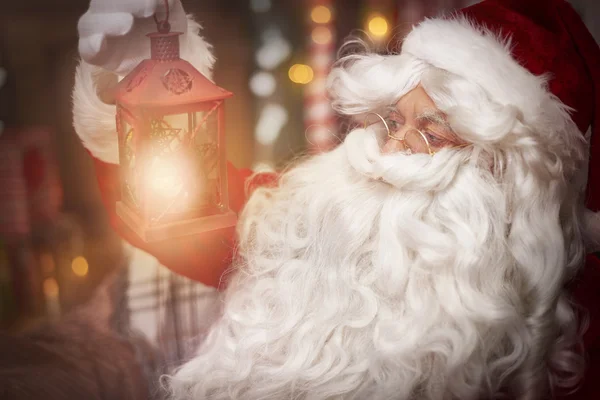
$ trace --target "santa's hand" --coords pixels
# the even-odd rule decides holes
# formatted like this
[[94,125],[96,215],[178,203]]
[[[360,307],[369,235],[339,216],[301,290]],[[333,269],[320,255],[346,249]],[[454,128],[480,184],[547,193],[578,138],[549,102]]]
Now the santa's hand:
[[[121,76],[125,75],[142,61],[150,56],[150,41],[145,35],[157,31],[156,23],[153,17],[155,13],[159,21],[165,19],[166,15],[165,0],[91,0],[89,9],[80,19],[78,23],[79,43],[79,52],[83,60],[88,63],[113,72]],[[180,0],[168,0],[169,8],[169,21],[172,31],[187,33],[187,19]]]

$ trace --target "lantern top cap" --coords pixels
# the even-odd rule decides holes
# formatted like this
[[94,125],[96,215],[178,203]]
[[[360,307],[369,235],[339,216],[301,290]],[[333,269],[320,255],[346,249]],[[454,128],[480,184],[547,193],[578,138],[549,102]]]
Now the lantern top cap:
[[204,103],[219,101],[232,96],[232,93],[218,86],[201,73],[188,62],[180,58],[179,39],[181,32],[171,32],[168,20],[169,13],[168,2],[165,0],[166,18],[160,22],[154,15],[158,31],[147,35],[151,41],[151,58],[143,61],[122,80],[117,85],[115,89],[115,98],[118,104],[130,109],[143,108],[163,108],[180,109],[184,107],[188,109]]
[[129,109],[189,106],[226,99],[233,96],[232,93],[216,85],[197,70],[187,61],[178,58],[173,60],[165,61],[154,59],[148,59],[143,61],[123,79],[119,82],[115,89],[115,96],[117,103]]

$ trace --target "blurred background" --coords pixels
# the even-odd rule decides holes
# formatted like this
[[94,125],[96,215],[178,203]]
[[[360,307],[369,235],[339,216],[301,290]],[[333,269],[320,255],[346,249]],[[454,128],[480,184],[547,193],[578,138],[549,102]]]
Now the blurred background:
[[[91,160],[79,141],[72,127],[71,104],[74,71],[77,64],[77,20],[88,8],[88,0],[1,0],[0,5],[0,168],[0,327],[17,331],[46,318],[53,319],[87,298],[101,279],[123,259],[120,241],[110,229],[100,200]],[[343,132],[345,121],[339,120],[329,108],[325,91],[325,78],[340,46],[350,34],[366,37],[382,52],[397,49],[399,39],[419,20],[478,2],[463,0],[183,0],[184,8],[202,24],[204,38],[213,45],[217,61],[214,71],[215,83],[235,94],[226,104],[227,157],[235,166],[264,170],[276,169],[300,153],[326,151],[340,141],[337,132]],[[600,36],[600,3],[596,0],[572,0],[573,5],[580,13],[597,40]]]

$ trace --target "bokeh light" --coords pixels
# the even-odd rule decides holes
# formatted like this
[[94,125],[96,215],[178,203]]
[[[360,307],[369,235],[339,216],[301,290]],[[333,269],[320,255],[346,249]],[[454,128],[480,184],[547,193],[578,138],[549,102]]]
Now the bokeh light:
[[314,73],[311,67],[307,65],[301,64],[294,64],[289,70],[288,75],[291,81],[295,83],[302,84],[306,84],[312,81],[313,77],[314,77]]
[[251,78],[249,83],[251,91],[257,96],[262,97],[269,97],[275,92],[277,84],[275,77],[270,72],[261,71],[254,74]]
[[313,22],[318,23],[328,23],[331,19],[331,12],[329,8],[325,6],[320,5],[313,8],[311,12],[311,18]]
[[58,297],[59,293],[59,286],[55,278],[48,278],[44,280],[43,285],[43,291],[46,297],[54,298]]
[[71,266],[74,274],[80,277],[85,277],[88,273],[89,268],[87,260],[84,257],[80,256],[74,259]]
[[314,28],[311,35],[312,39],[315,43],[323,45],[328,44],[331,42],[332,38],[332,34],[330,29],[326,27],[322,26],[321,26]]
[[255,54],[256,61],[259,67],[265,70],[272,70],[276,68],[284,61],[288,58],[292,51],[292,46],[290,42],[282,36],[283,35],[279,29],[272,28],[266,30],[262,35],[263,44],[258,49]]
[[389,29],[387,20],[384,17],[376,15],[371,17],[368,22],[368,31],[374,36],[379,38],[384,36],[388,33],[388,29]]
[[281,104],[273,103],[265,106],[260,113],[255,132],[257,142],[263,145],[268,146],[273,145],[279,136],[281,131],[288,121],[288,113],[285,107],[284,108]]

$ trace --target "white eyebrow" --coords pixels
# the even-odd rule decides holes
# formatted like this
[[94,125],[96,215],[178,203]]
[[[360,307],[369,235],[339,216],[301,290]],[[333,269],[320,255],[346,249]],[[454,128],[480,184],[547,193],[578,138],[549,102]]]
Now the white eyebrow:
[[415,119],[418,122],[424,122],[422,121],[434,123],[442,126],[445,128],[450,129],[450,126],[446,119],[444,114],[441,111],[437,110],[428,109],[419,114]]

